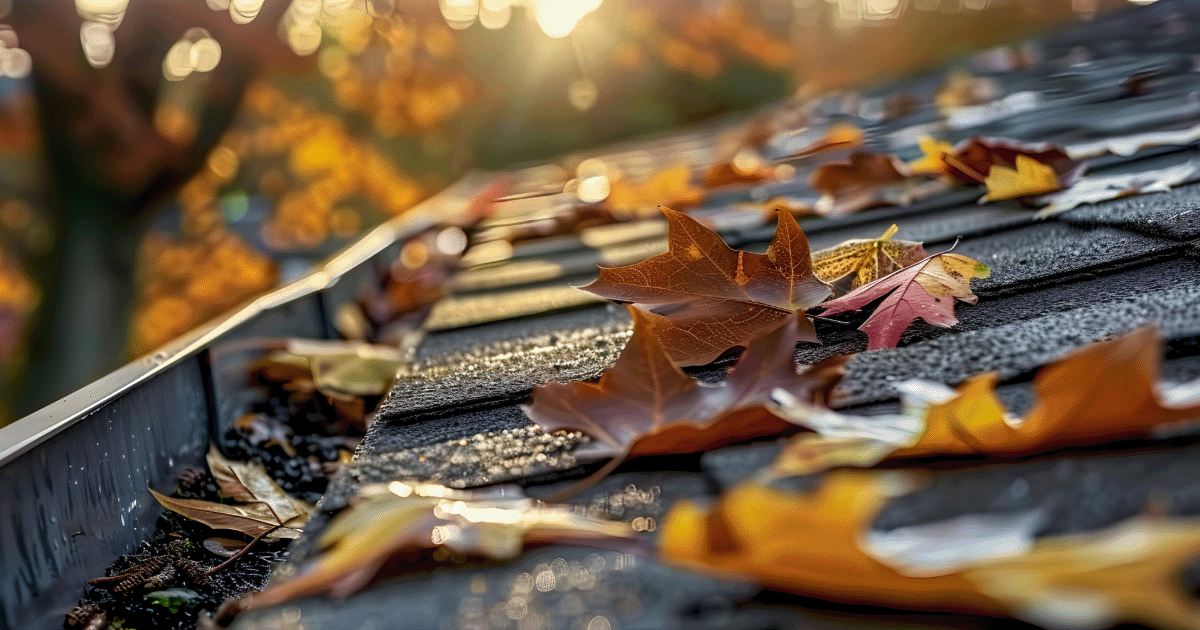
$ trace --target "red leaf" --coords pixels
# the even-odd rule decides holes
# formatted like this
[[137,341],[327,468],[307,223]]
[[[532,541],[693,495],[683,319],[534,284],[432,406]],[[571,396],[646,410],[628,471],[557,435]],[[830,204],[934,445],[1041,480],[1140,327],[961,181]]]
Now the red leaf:
[[970,258],[956,254],[944,253],[931,256],[922,261],[861,287],[842,297],[823,304],[825,316],[861,309],[882,296],[888,295],[860,328],[869,335],[868,350],[895,347],[904,331],[917,317],[937,326],[950,327],[958,322],[953,309],[957,300],[973,304],[978,299],[970,290],[970,279],[987,277],[990,273],[988,267]]

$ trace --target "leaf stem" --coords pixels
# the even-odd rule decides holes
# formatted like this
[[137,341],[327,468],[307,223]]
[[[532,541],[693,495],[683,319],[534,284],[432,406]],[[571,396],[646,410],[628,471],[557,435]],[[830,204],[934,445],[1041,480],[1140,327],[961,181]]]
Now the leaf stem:
[[818,315],[808,315],[808,317],[844,327],[855,327],[854,324]]
[[276,525],[263,532],[256,537],[235,554],[226,561],[215,567],[206,571],[205,575],[211,575],[219,571],[235,561],[243,555],[248,552],[250,548],[267,535],[279,529],[282,525]]

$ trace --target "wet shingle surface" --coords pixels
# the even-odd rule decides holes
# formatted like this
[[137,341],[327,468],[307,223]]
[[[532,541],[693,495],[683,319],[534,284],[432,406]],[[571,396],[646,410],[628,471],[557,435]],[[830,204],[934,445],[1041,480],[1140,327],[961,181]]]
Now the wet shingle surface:
[[[872,209],[852,216],[801,220],[815,250],[853,238],[874,238],[896,222],[902,239],[924,240],[931,253],[949,248],[989,265],[993,275],[972,284],[981,301],[958,309],[959,325],[948,329],[916,323],[896,348],[867,352],[861,313],[815,322],[821,343],[798,347],[798,364],[854,353],[834,406],[863,415],[896,412],[895,385],[913,377],[955,384],[975,374],[995,370],[1003,381],[997,393],[1012,413],[1021,414],[1035,403],[1031,379],[1041,366],[1087,344],[1154,322],[1165,342],[1164,380],[1178,383],[1200,377],[1200,184],[1082,206],[1042,222],[1017,202],[978,205],[979,190],[954,190],[907,206]],[[587,438],[577,433],[546,434],[532,425],[518,406],[543,382],[596,379],[616,357],[628,337],[629,318],[620,306],[592,304],[513,318],[514,309],[460,313],[460,326],[432,333],[420,348],[418,363],[398,379],[349,467],[332,485],[284,575],[303,566],[329,514],[345,505],[363,484],[403,480],[432,481],[458,487],[517,482],[538,498],[572,485],[602,463],[576,453]],[[308,628],[562,627],[574,629],[694,627],[1018,627],[1013,621],[849,609],[832,604],[762,593],[753,585],[692,574],[657,563],[650,554],[554,546],[497,566],[449,568],[380,585],[344,602],[312,600],[240,618],[237,628],[272,628],[296,617]],[[1017,74],[995,76],[1007,96],[1008,115],[964,112],[944,123],[945,138],[956,140],[979,134],[1068,143],[1092,142],[1107,135],[1184,125],[1183,118],[1200,116],[1191,94],[1194,39],[1163,24],[1196,18],[1200,8],[1173,0],[1162,0],[1118,24],[1101,19],[1082,29],[1068,29],[1041,43],[1045,61]],[[923,488],[891,500],[872,526],[882,532],[934,523],[969,514],[1038,512],[1037,536],[1093,531],[1152,508],[1180,515],[1200,512],[1200,447],[1194,438],[1176,438],[980,465],[976,458],[921,463],[934,471]],[[692,455],[634,460],[570,501],[583,513],[642,523],[652,546],[653,526],[678,499],[706,502],[753,476],[778,453],[779,443],[768,439]],[[463,291],[483,305],[531,287],[563,290],[586,283],[598,263],[661,247],[662,234],[650,228],[630,240],[601,241],[566,237],[542,247],[521,246],[512,260],[472,269]],[[909,118],[886,122],[852,118],[871,133],[871,148],[891,150],[907,160],[920,157],[915,142],[940,117],[929,102],[945,73],[932,73],[890,86],[916,95],[924,104]],[[721,190],[696,212],[711,215],[740,202],[781,194],[813,198],[806,176],[820,160],[797,160],[794,181]],[[1090,173],[1101,175],[1179,163],[1200,156],[1195,148],[1174,148],[1093,159]],[[731,246],[763,252],[773,226],[744,224],[722,231]],[[1127,96],[1121,82],[1145,69],[1161,73],[1147,98]],[[820,477],[785,480],[780,487],[803,493],[821,483]],[[834,98],[813,110],[848,117]],[[540,574],[552,575],[557,586],[542,591],[533,584]],[[705,380],[720,380],[722,371],[695,370]]]

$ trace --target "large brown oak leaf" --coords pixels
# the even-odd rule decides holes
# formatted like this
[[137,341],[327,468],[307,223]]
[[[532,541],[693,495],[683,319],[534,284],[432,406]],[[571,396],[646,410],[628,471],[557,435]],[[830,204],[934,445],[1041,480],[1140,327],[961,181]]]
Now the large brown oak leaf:
[[[733,250],[715,232],[684,213],[662,208],[668,222],[668,251],[636,264],[614,268],[601,268],[598,280],[582,289],[611,300],[642,305],[652,314],[661,343],[677,365],[699,365],[710,363],[731,347],[744,346],[748,340],[778,326],[784,319],[817,304],[830,295],[833,289],[814,275],[808,241],[792,216],[788,212],[777,211],[778,223],[776,232],[765,255]],[[818,341],[810,320],[800,316],[797,340]]]

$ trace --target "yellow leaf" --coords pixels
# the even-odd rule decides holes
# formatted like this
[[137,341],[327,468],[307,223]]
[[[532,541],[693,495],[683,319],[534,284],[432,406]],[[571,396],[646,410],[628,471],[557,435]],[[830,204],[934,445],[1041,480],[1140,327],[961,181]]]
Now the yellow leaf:
[[1001,165],[993,165],[984,180],[988,191],[984,201],[996,201],[1050,193],[1061,189],[1056,173],[1052,167],[1025,155],[1016,155],[1015,170]]
[[898,230],[897,225],[893,225],[877,239],[852,239],[835,246],[817,251],[812,254],[814,272],[822,281],[834,283],[852,276],[849,288],[853,289],[876,280],[924,259],[927,255],[919,242],[891,240]]
[[924,156],[908,164],[913,174],[923,174],[935,175],[947,172],[944,156],[954,153],[954,148],[950,143],[938,140],[928,136],[923,136],[918,139],[918,145]]

